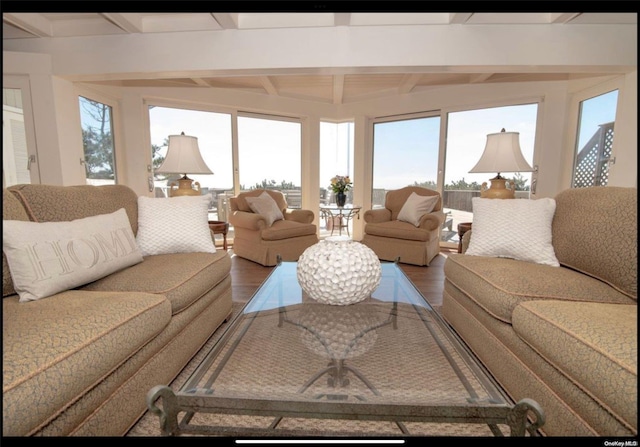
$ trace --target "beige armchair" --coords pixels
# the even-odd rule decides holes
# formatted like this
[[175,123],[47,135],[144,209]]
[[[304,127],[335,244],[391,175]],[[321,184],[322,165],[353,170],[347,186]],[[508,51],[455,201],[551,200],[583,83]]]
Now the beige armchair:
[[[436,191],[420,187],[410,186],[395,190],[388,191],[385,198],[385,207],[368,210],[364,213],[365,226],[364,231],[364,236],[361,242],[371,248],[381,260],[393,261],[399,258],[402,263],[424,266],[428,266],[432,259],[439,253],[440,231],[445,218],[442,208],[442,202],[440,194]],[[437,197],[433,210],[421,216],[418,212],[415,217],[415,224],[398,219],[405,203],[414,192],[421,197],[428,196]],[[406,209],[401,217],[405,218]]]
[[[290,209],[283,194],[279,191],[259,189],[241,193],[237,196],[230,198],[230,212],[229,221],[234,227],[233,251],[235,255],[251,260],[265,266],[276,266],[278,254],[285,261],[296,261],[306,248],[318,242],[317,229],[313,222],[315,216],[311,210],[299,209]],[[257,198],[265,192],[274,199],[283,217],[269,225],[270,216],[253,212],[246,198]]]

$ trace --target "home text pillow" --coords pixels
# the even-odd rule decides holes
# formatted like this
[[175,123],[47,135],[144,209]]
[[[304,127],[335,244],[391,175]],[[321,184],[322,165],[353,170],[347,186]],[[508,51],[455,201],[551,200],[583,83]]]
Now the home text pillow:
[[35,222],[3,220],[3,249],[6,256],[14,286],[21,302],[30,301],[48,297],[56,293],[86,284],[142,261],[142,255],[136,243],[125,209],[122,208],[113,213],[93,216],[65,222]]
[[267,226],[271,226],[275,221],[285,219],[275,200],[267,193],[263,192],[260,196],[254,197],[247,197],[246,200],[251,210],[255,213],[259,214],[265,218]]
[[210,196],[199,195],[201,196],[184,196],[168,198],[152,198],[144,196],[138,197],[138,231],[136,240],[144,256],[177,253],[206,252],[215,253],[216,250],[208,224],[208,207],[210,200]]
[[410,223],[417,227],[419,226],[422,216],[432,211],[440,197],[436,195],[430,196],[421,196],[414,192],[413,191],[409,197],[408,197],[399,214],[397,220],[404,221]]
[[472,197],[473,219],[472,236],[466,254],[478,256],[505,257],[525,261],[553,266],[559,266],[552,243],[552,223],[556,206],[555,200],[550,198],[543,198],[534,200],[522,199],[491,199]]

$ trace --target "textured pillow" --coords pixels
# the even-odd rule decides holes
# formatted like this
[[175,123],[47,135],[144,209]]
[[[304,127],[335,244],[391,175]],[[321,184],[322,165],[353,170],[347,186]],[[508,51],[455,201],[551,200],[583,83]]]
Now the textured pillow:
[[144,196],[138,197],[138,231],[136,240],[144,256],[177,253],[208,252],[213,254],[216,250],[208,224],[208,207],[211,195],[201,196],[185,196],[169,198],[152,198]]
[[552,223],[556,206],[555,200],[550,198],[543,198],[535,200],[521,199],[491,199],[472,197],[473,219],[472,234],[466,254],[478,256],[503,257],[553,266],[559,266],[552,243]]
[[93,216],[64,222],[31,222],[8,220],[3,220],[3,249],[6,256],[15,289],[19,296],[19,302],[30,301],[48,297],[56,293],[89,283],[129,266],[139,263],[144,259],[137,245],[125,209],[121,208],[113,213]]
[[259,214],[265,218],[267,226],[271,226],[275,221],[285,219],[275,200],[267,193],[263,192],[260,196],[254,197],[247,197],[246,200],[251,210],[255,213]]
[[412,192],[401,209],[398,215],[398,220],[410,223],[417,227],[419,226],[422,216],[433,211],[434,208],[439,198],[437,195],[429,196],[421,196],[414,192]]

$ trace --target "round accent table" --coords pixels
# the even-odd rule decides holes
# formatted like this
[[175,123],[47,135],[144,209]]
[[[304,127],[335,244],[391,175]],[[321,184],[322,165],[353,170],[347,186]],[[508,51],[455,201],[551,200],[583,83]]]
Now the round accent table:
[[228,222],[222,221],[209,220],[208,223],[211,230],[214,234],[223,234],[223,249],[227,252],[227,235],[229,226]]
[[458,253],[462,253],[462,239],[464,235],[467,231],[471,230],[472,226],[472,222],[465,222],[463,223],[459,223],[457,229],[458,227],[458,235],[459,239],[458,246]]

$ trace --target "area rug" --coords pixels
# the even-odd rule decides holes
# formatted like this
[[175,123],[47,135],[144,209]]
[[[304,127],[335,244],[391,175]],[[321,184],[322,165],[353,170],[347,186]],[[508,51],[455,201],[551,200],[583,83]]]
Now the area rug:
[[[284,437],[370,437],[486,437],[495,436],[490,427],[485,424],[415,423],[401,423],[404,433],[399,425],[393,422],[379,421],[309,419],[283,418],[268,435],[258,431],[269,427],[274,421],[274,417],[243,416],[218,414],[197,413],[192,420],[192,424],[207,426],[225,427],[206,435],[225,437],[263,437],[267,436]],[[186,381],[223,333],[229,323],[224,323],[169,386],[176,392]],[[153,437],[162,436],[158,416],[147,411],[125,436],[132,437]],[[233,316],[240,312],[244,304],[233,302]],[[432,381],[450,381],[455,379],[447,377],[432,377]],[[505,425],[499,425],[500,431],[508,435],[510,429]]]

